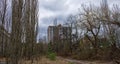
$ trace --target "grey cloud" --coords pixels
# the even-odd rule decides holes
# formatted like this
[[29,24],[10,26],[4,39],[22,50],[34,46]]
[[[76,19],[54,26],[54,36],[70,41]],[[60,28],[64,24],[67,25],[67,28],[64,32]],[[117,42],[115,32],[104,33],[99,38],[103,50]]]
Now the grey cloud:
[[44,0],[44,2],[43,0],[40,6],[44,7],[46,10],[55,11],[59,11],[69,8],[65,6],[65,4],[66,0],[59,0],[61,1],[56,0],[50,1],[52,2],[48,1]]
[[56,18],[59,24],[60,23],[64,23],[62,22],[66,21],[67,16],[70,16],[68,15],[64,15],[60,14],[62,15],[53,16],[44,18],[41,19],[43,25],[44,24],[49,25],[53,24],[54,19]]
[[38,39],[39,38],[46,36],[48,35],[46,35],[47,31],[46,32],[47,28],[45,27],[39,27]]
[[[55,17],[56,19],[57,17],[58,23],[62,23],[63,24],[66,20],[67,16],[71,15],[69,14],[74,14],[78,12],[77,10],[79,10],[77,9],[82,7],[80,7],[82,3],[83,4],[91,4],[89,3],[96,5],[100,6],[99,5],[101,4],[99,3],[103,1],[101,0],[40,0],[40,6],[39,7],[40,9],[44,9],[45,11],[46,12],[42,13],[40,11],[40,15],[43,15],[42,19],[41,17],[39,21],[40,23],[40,36],[44,36],[48,34],[46,34],[47,32],[47,28],[49,25],[53,25],[53,21]],[[120,0],[108,0],[109,7],[110,6],[113,4],[119,4],[120,2]],[[47,17],[44,13],[48,14]],[[52,12],[52,16],[51,14]]]
[[57,19],[58,24],[63,24],[64,22],[65,20],[66,22],[66,16],[62,16],[60,15],[58,16],[52,17],[42,18],[41,21],[42,23],[38,26],[41,26],[39,28],[39,32],[40,34],[39,35],[43,36],[47,36],[45,35],[47,32],[47,28],[49,25],[53,25],[53,22],[56,17]]

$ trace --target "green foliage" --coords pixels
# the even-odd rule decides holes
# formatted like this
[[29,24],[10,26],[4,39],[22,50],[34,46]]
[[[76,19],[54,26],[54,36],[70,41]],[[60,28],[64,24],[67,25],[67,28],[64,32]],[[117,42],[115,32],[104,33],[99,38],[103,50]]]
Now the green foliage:
[[54,53],[52,49],[50,44],[52,43],[48,43],[48,47],[47,54],[47,58],[49,58],[51,60],[55,60],[56,58],[56,53]]
[[73,62],[69,62],[68,64],[75,64]]
[[56,60],[56,54],[54,53],[50,53],[46,56],[51,60]]
[[100,42],[98,43],[99,47],[105,48],[109,47],[110,43],[111,42]]

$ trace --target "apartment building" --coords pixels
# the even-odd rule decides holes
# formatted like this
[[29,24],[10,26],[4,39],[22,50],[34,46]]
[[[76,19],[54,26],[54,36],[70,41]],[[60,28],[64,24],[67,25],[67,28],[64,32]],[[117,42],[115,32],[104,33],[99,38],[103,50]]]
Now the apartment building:
[[64,40],[68,40],[72,37],[70,36],[71,34],[71,28],[66,26],[62,26],[60,23],[59,25],[53,26],[49,26],[47,31],[48,33],[48,42],[56,42]]

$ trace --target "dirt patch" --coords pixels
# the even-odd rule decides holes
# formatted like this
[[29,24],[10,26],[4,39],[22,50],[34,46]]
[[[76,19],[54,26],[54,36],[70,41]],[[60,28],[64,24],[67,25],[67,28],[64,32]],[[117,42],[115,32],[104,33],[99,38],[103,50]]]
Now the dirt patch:
[[[69,64],[69,62],[64,60],[60,59],[57,58],[57,59],[53,61],[48,59],[49,58],[44,57],[38,60],[34,60],[33,63],[34,64]],[[22,64],[31,64],[33,62],[29,60],[30,61],[23,61]]]
[[[32,62],[31,60],[26,60],[22,59],[19,63],[19,64],[116,64],[112,62],[111,60],[111,62],[107,62],[103,61],[105,62],[101,61],[86,61],[80,60],[68,59],[60,57],[57,57],[56,60],[51,60],[45,57],[41,57],[43,58],[33,60],[33,63]],[[3,58],[1,59],[0,60],[1,61],[0,64],[7,64],[5,62],[5,58]]]
[[111,61],[111,62],[99,61],[89,61],[77,60],[71,59],[67,59],[60,57],[58,57],[58,58],[68,62],[71,62],[73,64],[115,64],[115,63]]

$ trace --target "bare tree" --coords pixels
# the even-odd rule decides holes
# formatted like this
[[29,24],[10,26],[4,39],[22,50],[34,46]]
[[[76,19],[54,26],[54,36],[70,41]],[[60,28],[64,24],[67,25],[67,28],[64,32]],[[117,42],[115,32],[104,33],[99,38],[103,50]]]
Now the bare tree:
[[[5,23],[7,22],[6,19],[7,15],[6,17],[7,9],[7,0],[4,0],[0,1],[0,3],[1,9],[0,7],[1,11],[0,9],[0,28],[1,26],[0,31],[1,29],[4,33],[5,29]],[[2,36],[1,34],[2,38],[1,36],[2,39],[0,43],[1,43],[1,55],[4,56],[4,48],[5,50],[4,45],[6,44],[5,41],[4,37],[5,39],[5,35]]]
[[99,45],[99,35],[101,26],[101,22],[97,19],[98,13],[99,8],[98,10],[98,8],[91,5],[89,6],[91,7],[87,7],[83,6],[83,11],[85,11],[81,14],[80,15],[79,17],[81,18],[77,21],[79,21],[79,26],[80,24],[83,31],[84,29],[84,33],[85,35],[92,45],[93,48],[95,52],[95,55],[97,55],[99,47],[98,43]]
[[18,62],[21,50],[20,51],[21,47],[20,48],[21,45],[21,31],[22,33],[21,29],[22,23],[21,25],[22,11],[23,7],[22,9],[23,4],[23,0],[17,0],[19,1],[15,0],[12,0],[12,26],[11,39],[11,47],[12,51],[11,49],[11,55],[10,55],[12,62],[12,64],[18,64]]

